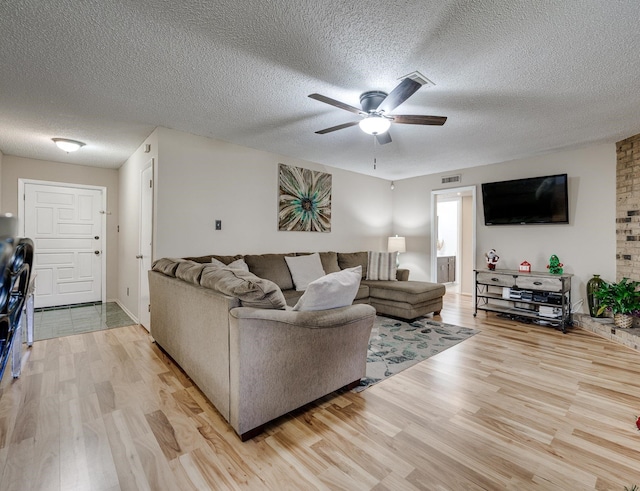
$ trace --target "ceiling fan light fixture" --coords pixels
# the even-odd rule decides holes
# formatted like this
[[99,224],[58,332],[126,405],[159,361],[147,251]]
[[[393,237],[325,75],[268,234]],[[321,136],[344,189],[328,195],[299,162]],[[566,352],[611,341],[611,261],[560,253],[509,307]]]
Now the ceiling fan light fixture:
[[389,130],[391,123],[389,120],[381,116],[371,115],[360,121],[359,124],[361,130],[368,134],[373,135],[377,135],[382,134]]
[[59,148],[68,153],[70,152],[74,152],[81,148],[81,147],[85,146],[85,143],[78,141],[69,139],[61,138],[52,138],[52,140]]

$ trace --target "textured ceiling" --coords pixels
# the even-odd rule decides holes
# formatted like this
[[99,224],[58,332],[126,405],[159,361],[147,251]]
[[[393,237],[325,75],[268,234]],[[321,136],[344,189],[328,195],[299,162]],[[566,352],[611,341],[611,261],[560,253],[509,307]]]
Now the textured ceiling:
[[[397,179],[510,160],[592,143],[614,142],[640,132],[640,3],[636,0],[521,1],[507,0],[450,1],[446,0],[352,2],[343,0],[220,0],[7,0],[0,3],[0,148],[2,154],[107,167],[119,167],[158,125],[388,179]],[[314,131],[350,121],[358,116],[308,98],[314,91],[359,108],[359,94],[368,90],[392,90],[403,76],[417,69],[437,85],[420,89],[394,113],[448,116],[445,126],[392,125],[392,143],[374,149],[373,138],[355,127],[319,136]],[[88,146],[68,156],[55,148],[50,139],[55,136],[83,140]],[[373,169],[374,151],[379,165]]]

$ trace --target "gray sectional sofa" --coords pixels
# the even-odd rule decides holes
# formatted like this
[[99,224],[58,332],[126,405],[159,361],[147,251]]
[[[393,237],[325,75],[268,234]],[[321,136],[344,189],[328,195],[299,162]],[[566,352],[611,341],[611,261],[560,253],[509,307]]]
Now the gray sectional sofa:
[[[366,303],[375,307],[378,314],[410,320],[433,313],[439,314],[443,305],[442,300],[446,290],[443,284],[409,280],[409,269],[397,269],[396,281],[380,280],[367,280],[368,251],[354,253],[324,252],[319,253],[323,268],[327,274],[358,266],[362,266],[362,281],[354,303]],[[310,253],[289,253],[282,254],[242,255],[226,256],[210,255],[184,258],[199,263],[211,263],[212,259],[228,264],[239,259],[244,259],[250,271],[258,277],[267,279],[277,284],[283,293],[288,305],[293,306],[304,292],[295,290],[292,277],[284,257],[305,255]]]
[[[178,364],[203,392],[243,441],[260,433],[266,423],[338,389],[355,387],[365,375],[368,343],[376,312],[399,317],[410,318],[441,310],[444,285],[407,281],[408,271],[399,271],[398,276],[405,281],[362,280],[352,305],[320,311],[295,311],[290,308],[304,293],[295,290],[283,254],[260,255],[191,257],[178,260],[164,258],[155,262],[149,274],[151,313],[151,335],[159,346]],[[367,253],[331,253],[320,253],[323,268],[328,274],[362,266]],[[213,266],[212,259],[227,265],[241,258],[245,261],[249,271]]]

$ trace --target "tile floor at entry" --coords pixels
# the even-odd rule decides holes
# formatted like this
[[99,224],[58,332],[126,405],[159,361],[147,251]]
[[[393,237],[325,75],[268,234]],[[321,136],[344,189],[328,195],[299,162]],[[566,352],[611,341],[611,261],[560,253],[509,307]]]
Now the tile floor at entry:
[[34,341],[77,334],[87,332],[126,326],[136,324],[122,309],[116,302],[99,303],[74,305],[61,307],[39,308],[34,310]]

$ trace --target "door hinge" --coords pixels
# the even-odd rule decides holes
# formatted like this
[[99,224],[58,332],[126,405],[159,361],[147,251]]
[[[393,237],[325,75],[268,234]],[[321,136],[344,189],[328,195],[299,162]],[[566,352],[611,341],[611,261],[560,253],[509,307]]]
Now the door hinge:
[[150,304],[148,304],[148,312],[150,312],[151,308]]
[[153,181],[151,180],[149,180],[149,187],[152,188],[153,188]]

